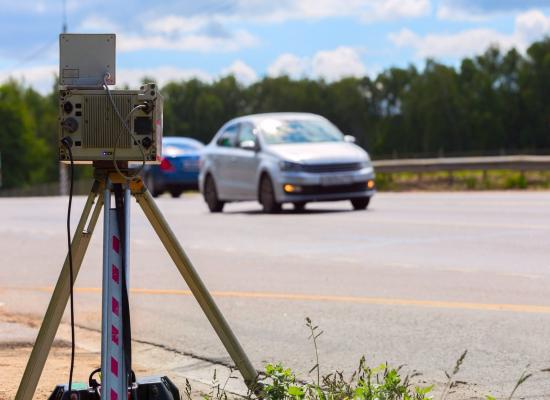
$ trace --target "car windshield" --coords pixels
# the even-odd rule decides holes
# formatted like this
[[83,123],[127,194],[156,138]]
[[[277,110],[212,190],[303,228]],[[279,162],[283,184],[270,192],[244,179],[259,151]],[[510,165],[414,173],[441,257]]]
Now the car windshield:
[[259,128],[266,143],[270,145],[281,144],[306,143],[333,142],[340,142],[344,140],[342,133],[333,125],[327,121],[320,119],[300,119],[292,120],[266,119],[259,124]]

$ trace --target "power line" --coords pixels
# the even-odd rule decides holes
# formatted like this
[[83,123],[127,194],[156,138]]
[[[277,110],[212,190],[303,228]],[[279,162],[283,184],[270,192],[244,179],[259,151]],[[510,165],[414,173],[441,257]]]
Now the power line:
[[37,58],[44,52],[50,48],[56,43],[58,39],[56,37],[55,39],[48,42],[39,47],[34,51],[18,61],[9,69],[16,69],[21,67],[27,64]]

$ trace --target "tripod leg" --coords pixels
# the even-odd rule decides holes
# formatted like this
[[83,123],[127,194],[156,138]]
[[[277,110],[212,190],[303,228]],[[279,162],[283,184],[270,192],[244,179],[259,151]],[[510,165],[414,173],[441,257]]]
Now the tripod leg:
[[136,199],[180,272],[229,354],[242,375],[249,389],[253,391],[257,391],[257,373],[212,297],[163,216],[154,201],[149,191],[145,189],[143,193],[135,193]]
[[[50,349],[68,301],[69,293],[69,259],[67,255],[36,340],[15,398],[17,400],[31,400],[34,394]],[[95,181],[88,197],[71,244],[73,257],[74,279],[75,281],[101,210],[103,201],[98,195],[99,182]],[[86,225],[96,198],[97,202],[87,226]]]

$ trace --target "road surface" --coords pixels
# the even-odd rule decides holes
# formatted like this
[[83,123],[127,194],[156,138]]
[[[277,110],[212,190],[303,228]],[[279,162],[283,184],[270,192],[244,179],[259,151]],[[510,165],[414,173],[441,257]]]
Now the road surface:
[[[457,358],[467,348],[468,355],[457,378],[477,394],[508,395],[526,366],[535,374],[517,393],[528,396],[550,396],[550,375],[539,370],[550,366],[550,192],[472,192],[468,193],[379,193],[367,212],[353,212],[348,202],[310,204],[304,213],[285,212],[280,215],[262,215],[256,203],[227,204],[224,214],[209,214],[200,196],[193,194],[177,199],[162,196],[157,202],[257,368],[268,362],[281,361],[307,378],[307,372],[314,364],[314,352],[303,320],[308,316],[325,331],[319,339],[321,372],[337,369],[352,372],[362,354],[372,366],[386,361],[395,366],[406,364],[405,371],[420,371],[425,382],[445,383],[444,370],[451,371]],[[213,360],[228,362],[227,354],[135,202],[132,206],[131,298],[133,337]],[[0,307],[9,312],[43,315],[66,252],[65,221],[67,198],[4,198],[0,202]],[[101,241],[102,229],[98,225],[77,282],[77,323],[83,327],[100,328]],[[75,226],[85,198],[77,197],[74,202],[73,226]]]

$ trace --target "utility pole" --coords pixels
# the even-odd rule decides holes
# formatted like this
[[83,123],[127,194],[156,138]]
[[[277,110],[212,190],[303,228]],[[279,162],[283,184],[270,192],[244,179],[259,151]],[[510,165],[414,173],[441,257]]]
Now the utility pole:
[[[69,190],[68,185],[68,168],[66,164],[60,162],[58,163],[59,167],[59,194],[62,196],[68,195]],[[62,0],[62,33],[67,33],[67,25],[66,4],[66,0]]]

